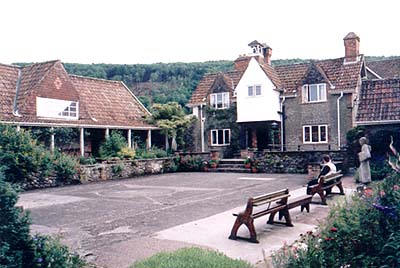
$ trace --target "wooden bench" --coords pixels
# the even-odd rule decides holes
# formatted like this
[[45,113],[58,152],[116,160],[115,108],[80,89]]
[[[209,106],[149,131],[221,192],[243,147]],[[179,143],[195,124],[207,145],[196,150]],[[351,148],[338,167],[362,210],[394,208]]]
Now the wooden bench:
[[[305,208],[308,214],[310,211],[310,204],[312,200],[312,196],[310,195],[304,195],[292,199],[290,198],[288,199],[287,206],[288,210],[292,209],[296,207],[300,207],[302,213]],[[279,215],[279,220],[281,220],[284,215],[283,215],[280,210]]]
[[316,194],[317,194],[321,197],[321,202],[323,205],[327,205],[326,201],[326,197],[330,194],[333,194],[332,189],[335,185],[338,187],[340,191],[338,194],[344,195],[344,190],[343,188],[341,178],[342,180],[343,174],[339,171],[326,176],[321,176],[318,181],[318,184],[308,186],[310,193],[308,194],[312,196]]
[[[288,196],[289,198],[289,189],[282,190],[266,194],[250,198],[248,200],[246,208],[244,211],[238,214],[234,213],[233,215],[237,217],[230,234],[229,239],[235,240],[238,239],[243,239],[254,243],[258,243],[257,236],[254,225],[254,219],[266,215],[270,214],[269,218],[267,222],[269,224],[279,223],[284,224],[287,226],[293,226],[291,221],[287,204]],[[250,238],[237,237],[237,232],[239,228],[243,223],[248,229],[250,234]],[[285,222],[278,222],[274,221],[274,215],[278,212],[285,218]]]

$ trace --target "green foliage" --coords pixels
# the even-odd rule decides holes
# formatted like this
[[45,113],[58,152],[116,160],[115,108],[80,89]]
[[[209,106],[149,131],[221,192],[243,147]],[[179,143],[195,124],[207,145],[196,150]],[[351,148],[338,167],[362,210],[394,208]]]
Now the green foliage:
[[82,259],[76,254],[72,254],[67,247],[61,244],[59,238],[53,238],[45,236],[34,236],[33,239],[33,245],[35,252],[35,260],[34,258],[35,265],[30,267],[46,267],[69,268],[78,268],[85,267],[86,262]]
[[223,254],[218,252],[196,248],[184,248],[171,253],[160,253],[153,256],[145,260],[136,263],[130,268],[200,268],[249,268],[254,267],[247,262],[240,260],[236,260],[229,258]]
[[125,166],[122,162],[121,164],[113,165],[112,168],[112,173],[116,175],[120,174],[123,170],[124,170]]
[[180,158],[178,169],[178,171],[187,172],[193,172],[202,171],[205,166],[205,162],[204,159],[199,156],[191,156],[187,155],[189,156],[184,156]]
[[285,251],[281,251],[274,255],[276,267],[324,267],[328,268],[351,267],[398,267],[400,261],[398,247],[400,228],[399,222],[400,216],[400,174],[392,174],[380,182],[375,184],[373,188],[367,188],[358,196],[354,196],[351,202],[347,201],[332,208],[327,220],[320,228],[319,233],[306,235],[298,242],[305,244],[300,251],[292,246]]
[[34,257],[32,242],[29,233],[29,229],[30,219],[28,215],[23,213],[20,209],[15,207],[18,199],[17,191],[6,181],[4,176],[0,171],[0,268],[7,268],[32,267],[32,264]]
[[135,158],[138,159],[146,159],[161,158],[168,157],[168,153],[164,150],[157,148],[152,148],[151,150],[141,149],[139,147],[136,151],[136,155]]
[[91,157],[80,157],[79,159],[79,163],[82,165],[92,165],[96,163],[97,162],[95,158]]
[[42,146],[37,144],[31,137],[29,132],[22,130],[18,132],[14,127],[4,125],[0,125],[0,167],[3,167],[7,181],[21,184],[29,181],[30,176],[34,175],[40,179],[50,176],[55,175],[59,182],[64,183],[72,182],[76,173],[77,165],[78,164],[74,159],[69,156],[56,152],[53,154]]
[[106,138],[106,139],[102,144],[99,149],[99,154],[101,158],[105,158],[118,157],[118,153],[124,148],[127,147],[127,143],[125,139],[119,132],[115,131],[113,131],[110,136]]
[[174,138],[182,144],[183,140],[181,138],[183,135],[185,130],[196,120],[194,116],[186,115],[185,111],[183,110],[181,105],[175,102],[171,102],[164,104],[154,104],[151,110],[153,115],[147,120],[151,123],[154,124],[163,130],[165,134]]
[[123,147],[117,154],[117,156],[123,159],[131,159],[135,158],[135,150],[131,148],[127,147]]

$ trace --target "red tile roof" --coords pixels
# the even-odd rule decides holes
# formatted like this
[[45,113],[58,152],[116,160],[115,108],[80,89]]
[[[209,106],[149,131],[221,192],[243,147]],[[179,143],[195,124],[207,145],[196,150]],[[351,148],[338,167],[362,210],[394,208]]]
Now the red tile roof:
[[386,79],[395,78],[400,78],[400,58],[397,58],[393,59],[388,59],[376,61],[367,61],[366,64],[371,70],[377,74],[382,78]]
[[400,79],[388,79],[386,80],[367,80],[362,82],[362,86],[359,95],[359,103],[356,116],[356,124],[369,124],[390,123],[391,120],[394,123],[400,123]]
[[343,64],[344,58],[313,61],[312,63],[306,63],[276,66],[275,69],[279,76],[283,90],[286,95],[291,95],[298,91],[299,87],[301,87],[309,69],[312,64],[316,65],[318,69],[324,77],[326,77],[333,87],[330,87],[330,92],[338,92],[342,91],[349,92],[354,92],[360,81],[360,74],[363,63],[363,59],[362,55],[360,61],[355,63]]
[[[144,121],[144,117],[150,114],[147,110],[126,86],[121,82],[74,76],[68,75],[60,61],[51,61],[49,62],[39,63],[24,67],[6,65],[0,64],[0,121],[7,122],[18,122],[22,124],[35,125],[56,125],[61,126],[108,127],[140,129],[156,128]],[[43,118],[36,115],[36,97],[75,101],[79,101],[79,120]],[[19,115],[14,115],[17,110]]]

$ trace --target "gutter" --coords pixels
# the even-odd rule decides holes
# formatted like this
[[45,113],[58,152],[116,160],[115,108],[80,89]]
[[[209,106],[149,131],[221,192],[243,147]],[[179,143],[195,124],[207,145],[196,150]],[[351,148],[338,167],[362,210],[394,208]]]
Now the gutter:
[[340,117],[340,101],[343,97],[343,91],[341,91],[340,95],[337,100],[337,120],[338,118],[337,123],[338,121],[337,126],[338,142],[338,148],[340,151],[341,145],[341,137],[340,133],[341,135],[340,122],[341,124]]
[[284,97],[283,95],[282,100],[280,105],[281,115],[281,150],[283,153],[284,145],[284,128],[283,130],[284,124],[284,120],[283,105],[286,99],[285,95]]
[[16,92],[13,105],[13,115],[19,117],[23,117],[19,113],[17,105],[18,96],[20,87],[20,83],[22,78],[22,73],[21,69],[18,69],[18,76],[16,86]]

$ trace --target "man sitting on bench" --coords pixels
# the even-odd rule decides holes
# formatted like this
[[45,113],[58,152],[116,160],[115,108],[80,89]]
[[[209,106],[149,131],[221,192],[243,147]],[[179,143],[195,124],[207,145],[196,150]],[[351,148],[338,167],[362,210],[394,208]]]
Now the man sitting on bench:
[[317,184],[318,184],[319,177],[329,175],[336,172],[337,170],[335,165],[331,160],[329,155],[323,155],[322,159],[323,161],[323,166],[318,177],[309,181],[307,185],[307,194],[311,194],[310,192],[311,190],[309,186]]

